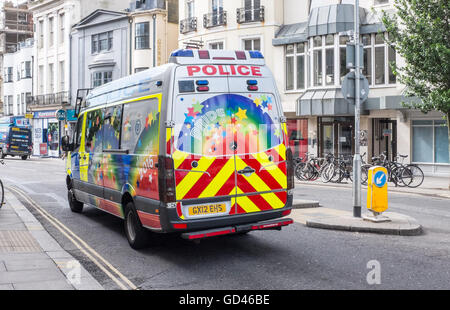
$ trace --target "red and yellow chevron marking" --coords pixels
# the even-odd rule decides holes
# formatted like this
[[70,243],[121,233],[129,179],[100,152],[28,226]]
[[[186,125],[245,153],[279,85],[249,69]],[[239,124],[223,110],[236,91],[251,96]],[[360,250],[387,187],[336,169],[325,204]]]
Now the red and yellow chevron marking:
[[[213,197],[243,195],[231,200],[233,208],[229,214],[258,212],[283,208],[287,200],[287,195],[285,190],[287,186],[287,166],[285,160],[286,146],[282,144],[266,152],[244,156],[210,157],[193,155],[175,150],[173,156],[175,168],[176,190],[177,200],[205,198]],[[251,176],[236,174],[236,170],[241,170],[248,166],[256,170]],[[198,166],[194,168],[191,165],[193,161],[198,161]]]

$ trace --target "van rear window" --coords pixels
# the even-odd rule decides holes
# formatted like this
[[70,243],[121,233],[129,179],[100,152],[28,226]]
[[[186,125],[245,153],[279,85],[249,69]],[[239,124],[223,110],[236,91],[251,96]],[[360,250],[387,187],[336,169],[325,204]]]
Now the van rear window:
[[282,141],[282,134],[280,120],[274,97],[270,94],[250,94],[246,95],[236,94],[224,94],[218,95],[197,94],[193,95],[179,96],[175,105],[176,137],[175,145],[178,150],[193,154],[212,156],[239,154],[247,154],[261,152],[279,145]]

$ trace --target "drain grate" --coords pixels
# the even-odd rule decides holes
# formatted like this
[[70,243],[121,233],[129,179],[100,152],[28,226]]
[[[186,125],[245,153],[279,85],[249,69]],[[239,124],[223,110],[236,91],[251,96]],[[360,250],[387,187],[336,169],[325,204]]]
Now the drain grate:
[[33,236],[27,231],[0,231],[0,253],[15,252],[40,252],[41,250],[40,246],[35,240]]

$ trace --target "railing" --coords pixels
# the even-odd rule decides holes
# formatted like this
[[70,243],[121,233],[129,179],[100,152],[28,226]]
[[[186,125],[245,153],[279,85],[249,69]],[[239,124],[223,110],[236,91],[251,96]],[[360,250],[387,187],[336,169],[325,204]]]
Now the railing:
[[69,97],[69,93],[67,92],[58,92],[60,93],[42,95],[38,95],[33,97],[30,97],[26,98],[27,105],[65,105],[70,104]]
[[265,13],[265,9],[263,5],[259,7],[253,8],[247,9],[249,8],[238,8],[237,11],[237,23],[242,24],[242,23],[257,22],[264,22]]
[[204,14],[203,19],[203,24],[205,28],[210,28],[220,26],[225,26],[227,23],[227,11],[223,11],[219,13],[212,13]]
[[197,18],[195,17],[190,17],[192,18],[185,19],[180,21],[180,33],[183,34],[188,33],[193,31],[197,31]]

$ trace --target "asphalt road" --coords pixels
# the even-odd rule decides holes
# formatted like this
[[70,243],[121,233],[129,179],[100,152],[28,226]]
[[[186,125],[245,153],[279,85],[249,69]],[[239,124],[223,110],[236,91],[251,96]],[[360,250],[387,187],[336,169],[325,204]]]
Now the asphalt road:
[[[162,238],[160,244],[141,251],[136,251],[130,248],[124,235],[122,220],[91,207],[86,207],[82,214],[72,214],[67,203],[65,182],[64,161],[57,159],[32,159],[25,161],[13,158],[6,158],[4,167],[0,167],[0,177],[7,186],[15,185],[27,192],[32,199],[74,232],[140,289],[232,289],[236,290],[257,289],[445,289],[450,289],[450,200],[416,195],[390,194],[390,210],[411,215],[424,226],[424,235],[413,237],[377,235],[315,229],[296,223],[280,231],[253,232],[245,236],[229,236],[206,240],[197,245],[175,236]],[[320,186],[300,185],[295,191],[298,198],[319,200],[323,207],[351,210],[351,189],[328,188]],[[88,259],[63,235],[37,213],[31,210],[55,239],[69,252],[81,262],[106,289],[118,289],[117,285]],[[366,278],[370,270],[366,265],[373,260],[378,260],[381,268],[381,284],[369,285]]]

